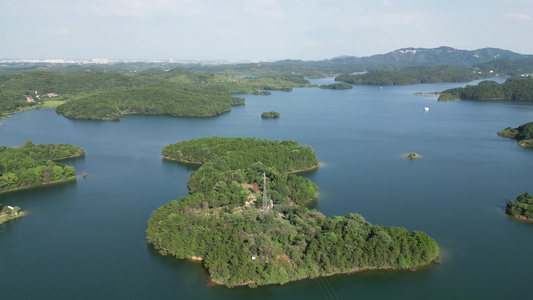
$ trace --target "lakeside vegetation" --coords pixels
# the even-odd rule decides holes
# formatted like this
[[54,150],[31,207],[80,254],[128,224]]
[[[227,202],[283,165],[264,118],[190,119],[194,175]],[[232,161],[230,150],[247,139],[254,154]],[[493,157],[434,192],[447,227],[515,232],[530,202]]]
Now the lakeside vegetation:
[[346,83],[342,82],[340,83],[336,83],[324,85],[320,85],[319,88],[324,89],[340,89],[338,90],[347,89],[352,89],[353,87],[353,85]]
[[0,146],[0,193],[15,190],[35,187],[47,184],[76,179],[76,172],[74,167],[61,165],[55,161],[76,157],[84,155],[84,149],[70,144],[43,144],[35,145],[32,141],[28,140],[23,146],[17,147],[10,147]]
[[340,75],[335,78],[336,81],[341,81],[346,83],[362,85],[377,85],[381,86],[400,85],[405,85],[425,83],[454,82],[463,82],[470,81],[475,79],[482,78],[480,74],[473,72],[472,68],[456,66],[422,66],[418,67],[408,67],[397,70],[383,70],[385,69],[371,71],[363,74],[345,75]]
[[262,118],[276,118],[280,117],[280,116],[279,112],[273,111],[269,111],[267,112],[263,112],[261,115]]
[[501,131],[496,134],[502,137],[517,139],[517,144],[523,147],[529,148],[533,148],[533,122],[530,122],[519,126],[515,128],[508,127]]
[[533,197],[527,192],[517,197],[515,201],[512,200],[506,204],[506,214],[519,219],[533,220]]
[[35,108],[38,104],[34,102],[31,103],[27,101],[23,95],[14,92],[4,91],[0,91],[0,118],[8,116],[15,113],[21,112],[28,109]]
[[446,90],[440,93],[439,97],[439,101],[458,100],[503,100],[515,102],[533,102],[533,78],[510,78],[501,84],[493,81],[487,80],[481,82],[477,85],[468,85],[462,88],[455,88]]
[[[162,152],[163,156],[178,160],[204,163],[201,167],[192,173],[188,182],[190,194],[177,200],[173,200],[154,211],[148,222],[147,239],[161,254],[174,256],[180,259],[192,259],[201,260],[213,282],[231,287],[245,285],[252,287],[270,284],[283,284],[290,281],[342,273],[348,273],[366,269],[405,269],[427,264],[438,258],[438,247],[435,241],[422,232],[417,231],[409,232],[404,228],[373,225],[357,214],[341,217],[326,217],[321,213],[303,206],[317,197],[318,187],[310,180],[288,172],[304,169],[318,165],[313,149],[290,140],[282,142],[248,138],[223,138],[214,137],[181,142],[165,147]],[[270,198],[274,206],[263,207],[261,198],[264,188]]]
[[23,216],[26,214],[17,206],[12,207],[6,206],[2,207],[1,203],[0,206],[0,224]]

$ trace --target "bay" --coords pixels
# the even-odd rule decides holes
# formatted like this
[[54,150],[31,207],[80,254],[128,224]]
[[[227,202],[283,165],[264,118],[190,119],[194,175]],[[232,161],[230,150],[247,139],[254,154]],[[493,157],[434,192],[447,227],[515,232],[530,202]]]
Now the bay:
[[[465,85],[463,82],[390,87],[356,86],[350,90],[296,89],[292,92],[275,92],[269,96],[245,96],[246,103],[221,116],[210,118],[177,118],[161,116],[128,115],[118,122],[69,120],[49,109],[28,111],[8,118],[0,129],[0,145],[19,146],[29,139],[36,143],[71,143],[85,148],[87,156],[64,162],[89,175],[74,182],[9,193],[0,194],[0,203],[19,206],[30,214],[0,226],[0,286],[3,299],[144,299],[149,298],[212,299],[289,299],[300,296],[312,299],[391,298],[397,299],[418,298],[444,299],[501,298],[526,296],[533,262],[527,258],[533,249],[533,224],[508,218],[504,213],[505,202],[527,191],[533,192],[533,151],[519,147],[514,141],[496,136],[496,132],[508,126],[514,127],[533,120],[533,106],[528,104],[495,103],[467,101],[437,102],[437,95],[411,95],[416,92],[432,92]],[[229,289],[208,284],[207,274],[199,263],[161,256],[145,242],[146,224],[152,211],[167,202],[187,194],[187,178],[196,167],[162,160],[160,152],[166,144],[207,136],[243,136],[282,140],[294,140],[313,147],[323,165],[318,170],[302,173],[319,185],[320,197],[312,206],[329,216],[358,212],[372,223],[423,231],[435,239],[441,248],[441,263],[415,271],[371,271],[295,282],[280,286]],[[272,110],[279,111],[280,119],[260,119],[260,113]],[[408,152],[418,152],[421,158],[410,161],[403,157]],[[332,78],[312,80],[318,84],[332,83]]]

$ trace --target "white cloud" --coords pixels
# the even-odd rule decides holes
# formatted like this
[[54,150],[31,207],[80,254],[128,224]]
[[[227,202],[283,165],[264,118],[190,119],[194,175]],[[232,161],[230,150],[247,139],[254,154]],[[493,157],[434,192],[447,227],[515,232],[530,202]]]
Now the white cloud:
[[502,16],[515,19],[524,20],[529,20],[531,19],[529,15],[523,14],[505,14]]

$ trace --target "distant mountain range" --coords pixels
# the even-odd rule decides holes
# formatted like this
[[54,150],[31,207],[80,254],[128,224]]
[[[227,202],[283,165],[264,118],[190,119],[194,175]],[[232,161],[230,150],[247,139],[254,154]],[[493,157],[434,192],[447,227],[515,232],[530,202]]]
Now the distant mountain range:
[[406,48],[400,49],[384,54],[379,54],[366,57],[341,56],[326,60],[330,63],[336,64],[359,65],[379,65],[384,67],[390,66],[395,68],[409,66],[453,65],[464,66],[470,66],[500,59],[519,60],[533,57],[533,55],[525,55],[497,48],[485,48],[471,51],[467,50],[461,50],[443,46],[438,48]]

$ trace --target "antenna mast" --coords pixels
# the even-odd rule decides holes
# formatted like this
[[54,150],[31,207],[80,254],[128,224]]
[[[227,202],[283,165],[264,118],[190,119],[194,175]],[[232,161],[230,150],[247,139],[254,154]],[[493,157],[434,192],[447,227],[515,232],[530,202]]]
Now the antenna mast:
[[268,200],[266,190],[266,175],[267,174],[263,173],[263,185],[264,183],[263,191],[262,208],[263,211],[266,211],[268,208]]

